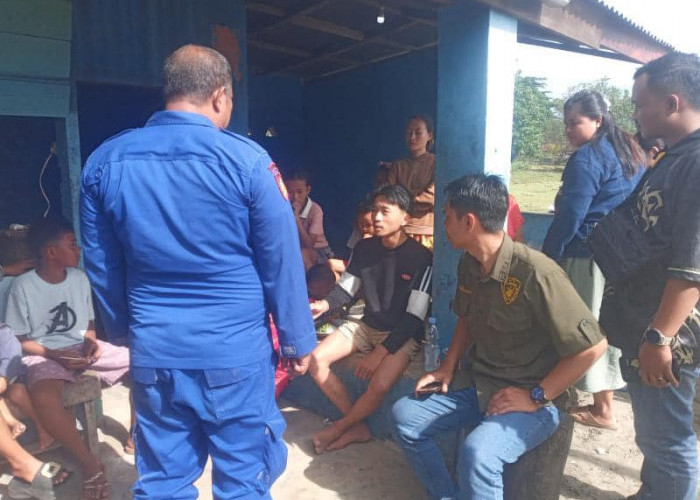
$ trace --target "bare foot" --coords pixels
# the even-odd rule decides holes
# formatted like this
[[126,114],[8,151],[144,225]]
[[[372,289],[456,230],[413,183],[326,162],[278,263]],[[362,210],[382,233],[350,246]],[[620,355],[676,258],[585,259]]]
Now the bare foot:
[[16,439],[23,434],[26,430],[26,425],[19,421],[15,419],[14,421],[8,421],[7,423],[11,433],[12,439]]
[[606,417],[602,415],[598,415],[594,406],[591,405],[587,406],[570,408],[568,412],[574,421],[582,425],[603,429],[612,430],[617,430],[617,424],[614,417]]
[[322,454],[326,449],[326,447],[336,440],[342,436],[342,431],[338,429],[337,425],[334,423],[327,427],[317,433],[313,437],[313,441],[315,450],[317,454]]
[[360,422],[351,427],[339,438],[326,447],[326,451],[339,450],[353,443],[364,443],[372,440],[372,435],[366,423]]
[[16,439],[23,434],[26,430],[26,426],[22,422],[18,420],[9,408],[7,402],[4,398],[0,398],[0,417],[5,421],[10,431],[12,439]]

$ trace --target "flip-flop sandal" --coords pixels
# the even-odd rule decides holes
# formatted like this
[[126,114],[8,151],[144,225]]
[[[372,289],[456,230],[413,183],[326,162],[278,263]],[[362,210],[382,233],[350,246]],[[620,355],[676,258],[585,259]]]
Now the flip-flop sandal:
[[27,499],[34,498],[38,500],[56,500],[54,488],[62,485],[69,479],[73,472],[66,469],[56,462],[48,462],[43,464],[35,476],[31,483],[15,477],[8,484],[7,492],[10,498],[19,499]]
[[579,407],[570,409],[568,413],[571,418],[576,422],[582,425],[607,430],[617,430],[617,426],[615,422],[609,423],[602,423],[590,412],[590,406]]
[[81,500],[104,500],[109,498],[110,491],[110,487],[106,477],[103,471],[100,471],[90,478],[83,481],[82,495]]

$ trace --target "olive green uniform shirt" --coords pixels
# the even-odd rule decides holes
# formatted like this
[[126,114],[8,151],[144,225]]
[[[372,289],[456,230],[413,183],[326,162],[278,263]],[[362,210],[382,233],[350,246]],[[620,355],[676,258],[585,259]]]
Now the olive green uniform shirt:
[[561,267],[543,254],[513,241],[506,234],[491,274],[485,278],[481,276],[479,262],[465,251],[458,266],[458,284],[453,304],[453,312],[466,319],[467,330],[473,341],[462,374],[455,377],[454,389],[475,385],[481,412],[485,411],[492,396],[504,387],[513,386],[530,390],[549,374],[562,358],[574,355],[599,343],[604,337],[595,318],[579,296]]

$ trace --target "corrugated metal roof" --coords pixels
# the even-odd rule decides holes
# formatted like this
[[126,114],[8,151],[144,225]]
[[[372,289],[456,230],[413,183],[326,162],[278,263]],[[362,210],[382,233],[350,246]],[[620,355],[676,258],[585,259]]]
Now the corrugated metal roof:
[[617,17],[622,21],[637,30],[643,33],[656,42],[664,46],[673,51],[677,50],[673,45],[655,35],[645,27],[634,21],[605,0],[586,0],[591,3],[601,6],[609,12]]

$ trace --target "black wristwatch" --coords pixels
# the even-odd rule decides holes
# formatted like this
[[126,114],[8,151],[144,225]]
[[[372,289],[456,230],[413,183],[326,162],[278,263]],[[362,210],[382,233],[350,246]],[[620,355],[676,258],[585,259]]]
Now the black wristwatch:
[[531,390],[530,396],[531,400],[540,405],[545,405],[550,402],[545,393],[545,391],[542,387],[538,385]]
[[642,338],[644,342],[659,346],[667,346],[671,345],[674,337],[669,337],[665,335],[659,330],[655,328],[649,327],[644,333]]

